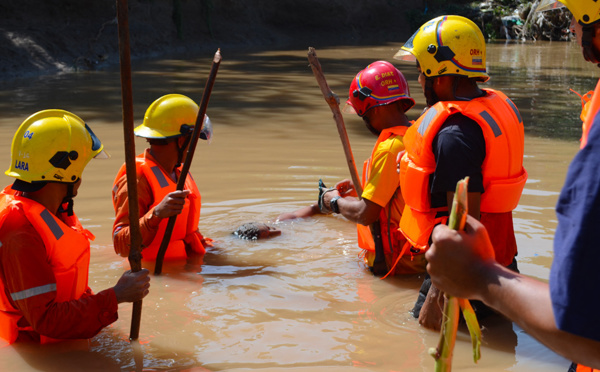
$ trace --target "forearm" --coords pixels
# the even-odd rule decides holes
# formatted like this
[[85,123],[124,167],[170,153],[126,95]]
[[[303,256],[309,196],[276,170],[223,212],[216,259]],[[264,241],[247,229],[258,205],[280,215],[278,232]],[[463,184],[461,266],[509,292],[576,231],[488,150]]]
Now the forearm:
[[566,358],[590,367],[600,368],[600,342],[585,338],[557,329],[551,302],[549,287],[546,283],[537,280],[511,271],[499,265],[495,265],[487,272],[488,284],[482,294],[482,299],[485,303],[494,308],[515,322],[527,332],[548,347]]
[[118,316],[117,311],[118,306],[115,293],[111,288],[96,294],[86,293],[80,299],[63,302],[46,301],[45,296],[36,296],[27,300],[19,301],[18,307],[36,332],[47,337],[59,339],[85,339],[93,337],[105,327],[117,320]]
[[376,219],[376,214],[374,219],[369,212],[367,214],[367,204],[365,199],[359,199],[352,197],[346,197],[344,198],[340,198],[337,202],[340,213],[341,214],[350,221],[367,226],[374,222]]
[[[151,208],[146,214],[139,219],[140,233],[142,237],[142,246],[148,246],[152,242],[156,235],[161,219],[153,215],[154,208]],[[130,226],[127,224],[122,224],[115,227],[113,234],[113,241],[115,252],[123,257],[128,257],[130,250],[131,239]]]

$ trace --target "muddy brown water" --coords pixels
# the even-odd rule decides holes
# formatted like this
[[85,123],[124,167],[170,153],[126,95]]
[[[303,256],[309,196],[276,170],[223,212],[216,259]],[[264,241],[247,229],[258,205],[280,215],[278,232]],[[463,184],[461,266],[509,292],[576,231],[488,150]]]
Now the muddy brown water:
[[[132,305],[123,303],[119,308],[119,320],[86,343],[67,343],[42,348],[23,345],[0,348],[0,362],[2,371],[122,370],[277,371],[430,371],[435,363],[427,351],[437,343],[438,334],[421,328],[410,314],[422,276],[397,277],[383,280],[374,277],[361,265],[354,226],[337,215],[279,223],[283,235],[267,241],[241,241],[230,234],[237,226],[250,221],[273,222],[281,212],[292,211],[315,201],[319,177],[329,186],[349,175],[339,138],[329,109],[308,66],[306,46],[277,50],[222,50],[223,59],[208,110],[214,129],[213,143],[199,142],[191,169],[202,194],[201,231],[216,242],[208,252],[201,272],[186,272],[179,263],[165,264],[162,276],[153,277],[151,291],[143,303],[139,348],[133,349],[128,340]],[[485,85],[502,90],[519,106],[526,126],[525,164],[530,176],[515,216],[520,269],[525,274],[547,281],[552,255],[552,239],[556,223],[554,208],[568,165],[578,148],[580,100],[569,88],[584,93],[594,88],[599,75],[592,65],[584,63],[578,47],[571,43],[489,44],[487,66],[493,78]],[[114,285],[129,263],[114,253],[110,236],[114,218],[110,195],[113,179],[124,158],[119,69],[0,82],[0,163],[9,168],[11,138],[18,125],[32,112],[47,108],[64,108],[82,116],[90,125],[113,157],[107,160],[93,160],[86,169],[75,208],[83,224],[97,236],[91,247],[90,285],[95,292]],[[460,329],[454,359],[454,370],[505,371],[566,371],[569,364],[511,323],[498,319],[484,322],[482,356],[478,364],[473,364],[468,333]],[[182,93],[200,101],[212,54],[134,63],[133,88],[137,124],[151,101],[166,93]],[[401,44],[316,49],[330,86],[345,102],[349,81],[372,60],[391,60]],[[375,140],[356,116],[344,115],[357,166],[369,155]],[[414,66],[395,63],[405,74],[418,105],[408,115],[415,120],[424,105]],[[140,153],[146,144],[138,138],[135,149]],[[1,175],[3,186],[12,180]]]

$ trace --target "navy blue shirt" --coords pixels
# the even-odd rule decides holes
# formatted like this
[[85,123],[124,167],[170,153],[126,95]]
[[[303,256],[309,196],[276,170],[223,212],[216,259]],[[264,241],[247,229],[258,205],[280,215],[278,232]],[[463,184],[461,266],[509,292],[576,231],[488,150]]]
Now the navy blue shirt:
[[561,330],[600,342],[600,320],[597,315],[600,308],[600,149],[600,115],[597,114],[589,134],[587,145],[577,153],[569,167],[565,183],[560,194],[556,209],[558,221],[554,242],[554,257],[550,274],[550,293],[557,327]]

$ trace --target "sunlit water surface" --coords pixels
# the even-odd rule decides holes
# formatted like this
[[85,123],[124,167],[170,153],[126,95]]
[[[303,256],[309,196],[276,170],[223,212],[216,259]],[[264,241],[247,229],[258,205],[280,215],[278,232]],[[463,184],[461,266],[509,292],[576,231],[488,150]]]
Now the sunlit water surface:
[[[306,46],[279,50],[222,50],[223,59],[208,109],[214,128],[213,143],[199,142],[191,169],[202,193],[201,231],[216,242],[208,252],[202,272],[186,272],[180,263],[167,264],[161,276],[152,277],[151,293],[143,302],[140,342],[134,349],[128,339],[131,317],[131,304],[120,305],[119,320],[86,344],[70,343],[44,348],[24,346],[0,348],[1,371],[121,370],[276,371],[432,371],[434,363],[427,350],[437,344],[438,334],[421,328],[409,313],[423,277],[374,278],[360,262],[354,226],[339,215],[279,223],[283,235],[266,241],[242,241],[231,234],[237,226],[250,221],[273,222],[281,212],[291,211],[316,201],[318,178],[330,186],[349,175],[335,124],[308,65]],[[554,207],[568,164],[578,148],[580,100],[569,88],[584,93],[593,88],[599,75],[592,65],[584,63],[577,46],[571,43],[539,43],[531,44],[489,44],[488,66],[492,79],[485,85],[502,90],[519,106],[526,125],[525,164],[530,176],[515,216],[521,272],[546,281],[552,259],[552,239],[556,223]],[[0,83],[1,164],[8,168],[11,137],[19,124],[32,112],[47,108],[68,109],[86,119],[112,156],[109,160],[93,160],[85,172],[75,208],[84,225],[97,236],[91,247],[90,287],[96,292],[114,285],[129,263],[114,253],[110,235],[114,218],[110,195],[114,176],[124,160],[119,70],[113,69]],[[488,371],[566,371],[568,363],[509,322],[497,319],[484,322],[482,359],[474,365],[468,333],[461,328],[455,350],[454,369]],[[165,93],[184,93],[199,102],[213,55],[196,57],[183,56],[134,64],[133,91],[138,125],[148,104]],[[401,44],[357,47],[315,47],[331,88],[345,101],[350,80],[372,60],[391,59]],[[356,116],[344,116],[354,156],[359,166],[368,157],[375,140]],[[414,65],[396,64],[405,74],[418,105],[408,115],[415,120],[424,104]],[[140,153],[147,144],[138,138],[135,149]],[[2,174],[3,185],[12,181]]]

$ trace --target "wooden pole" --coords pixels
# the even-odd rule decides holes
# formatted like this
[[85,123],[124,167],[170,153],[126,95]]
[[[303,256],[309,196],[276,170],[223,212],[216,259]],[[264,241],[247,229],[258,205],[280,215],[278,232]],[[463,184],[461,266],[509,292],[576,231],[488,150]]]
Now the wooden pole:
[[[128,258],[132,272],[141,271],[141,236],[139,224],[139,208],[138,204],[135,150],[133,103],[132,94],[131,68],[127,0],[117,0],[117,10],[119,41],[121,85],[125,155],[129,207],[130,225],[130,252]],[[137,340],[139,336],[139,331],[141,318],[142,300],[134,302],[133,307],[130,335],[130,340]]]
[[[308,54],[308,59],[312,70],[323,95],[331,110],[337,127],[339,136],[341,140],[350,174],[358,197],[362,196],[362,186],[359,178],[342,115],[339,106],[339,99],[337,95],[330,90],[315,51],[314,47],[309,47]],[[387,267],[385,260],[379,219],[369,226],[374,240],[376,256],[371,270],[376,275],[384,275],[387,271]]]
[[[177,184],[177,190],[183,190],[185,183],[193,157],[198,139],[203,127],[204,119],[212,90],[221,60],[220,48],[214,55],[210,73],[205,86],[198,114],[188,149]],[[154,275],[160,275],[162,271],[162,266],[165,254],[170,241],[172,231],[176,221],[177,215],[169,217],[161,245],[157,254]]]
[[315,48],[309,46],[308,58],[311,68],[324,97],[332,112],[338,131],[339,136],[341,140],[350,174],[359,198],[362,194],[362,186],[360,181],[350,145],[342,114],[339,108],[339,98],[329,87],[316,54]]

